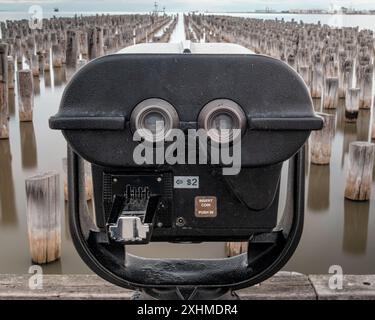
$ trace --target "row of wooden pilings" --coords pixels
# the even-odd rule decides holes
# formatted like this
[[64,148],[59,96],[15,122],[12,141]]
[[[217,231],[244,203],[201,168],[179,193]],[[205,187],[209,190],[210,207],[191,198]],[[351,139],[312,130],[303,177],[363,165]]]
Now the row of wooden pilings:
[[[30,29],[27,21],[7,21],[1,24],[0,59],[0,139],[9,139],[9,131],[8,127],[9,117],[9,95],[14,95],[17,87],[19,117],[19,121],[32,121],[34,105],[34,84],[42,74],[46,75],[53,69],[65,68],[75,70],[83,65],[89,60],[111,53],[128,46],[153,39],[154,34],[163,28],[167,28],[158,41],[163,42],[168,40],[177,22],[175,16],[137,15],[96,16],[44,19],[43,24],[43,29]],[[29,242],[32,261],[39,264],[53,262],[61,257],[61,226],[60,175],[56,172],[48,172],[26,179],[27,219]],[[91,173],[91,166],[85,162],[86,200],[91,200],[93,191]],[[67,161],[63,158],[64,180],[64,198],[68,199],[67,186]]]
[[0,44],[0,139],[7,139],[9,135],[8,125],[9,115],[8,98],[10,93],[14,95],[15,81],[18,85],[19,121],[32,121],[34,104],[33,89],[33,78],[38,78],[41,74],[50,72],[51,68],[61,68],[65,66],[74,69],[84,64],[89,60],[117,51],[121,48],[152,38],[153,34],[170,22],[172,18],[168,16],[140,15],[127,15],[107,16],[83,16],[71,18],[55,18],[43,20],[43,29],[30,29],[27,20],[17,21],[7,21],[0,24],[2,37]]
[[154,36],[152,42],[160,42],[165,43],[169,42],[172,34],[176,27],[178,20],[178,16],[174,17],[172,21],[166,26],[164,32],[160,35],[162,36]]
[[[373,31],[354,28],[336,28],[319,24],[306,24],[302,22],[286,22],[282,20],[264,20],[225,16],[201,15],[185,15],[185,28],[188,32],[190,40],[197,42],[204,38],[206,42],[233,42],[248,48],[256,53],[268,55],[286,62],[300,74],[310,91],[311,97],[321,99],[321,107],[317,110],[324,121],[323,130],[312,133],[308,144],[311,163],[317,165],[329,165],[331,161],[332,143],[336,130],[336,114],[324,113],[324,109],[328,110],[339,108],[339,99],[345,99],[345,121],[349,123],[356,123],[360,109],[372,109],[373,118],[370,122],[371,139],[375,139],[375,109],[373,105],[374,56],[375,50]],[[345,198],[355,201],[370,201],[375,154],[375,146],[369,137],[368,141],[356,141],[351,143],[349,147],[349,162],[346,175]],[[236,255],[246,251],[247,243],[227,243],[226,250],[228,256]]]
[[[335,28],[319,24],[308,24],[278,20],[265,20],[223,16],[189,15],[185,17],[185,22],[194,33],[193,41],[199,41],[204,38],[206,42],[233,42],[244,46],[257,53],[265,54],[284,61],[292,67],[302,76],[310,90],[312,98],[321,98],[323,109],[337,109],[340,99],[345,99],[345,114],[347,122],[357,122],[359,109],[371,109],[373,100],[374,57],[375,49],[375,43],[373,31],[354,28]],[[372,122],[372,138],[375,139],[375,118]]]

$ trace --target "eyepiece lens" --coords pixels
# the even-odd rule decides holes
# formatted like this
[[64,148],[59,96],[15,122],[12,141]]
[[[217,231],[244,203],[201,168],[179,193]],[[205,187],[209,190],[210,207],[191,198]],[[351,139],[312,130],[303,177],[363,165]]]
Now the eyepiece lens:
[[151,112],[145,116],[143,123],[144,129],[150,130],[153,134],[155,134],[161,132],[165,125],[165,120],[164,116],[160,113],[156,112]]
[[234,123],[233,119],[230,115],[226,114],[220,114],[216,116],[215,116],[212,121],[213,125],[213,128],[219,131],[222,130],[232,130],[237,128],[234,128]]
[[216,99],[205,105],[201,111],[198,118],[199,127],[204,129],[208,134],[211,140],[220,143],[235,141],[239,136],[245,132],[246,128],[246,115],[240,106],[232,100],[226,99]]
[[140,133],[146,140],[154,142],[163,140],[171,134],[172,129],[179,127],[179,119],[176,109],[168,102],[158,98],[151,98],[143,101],[136,106],[132,112],[130,119],[130,123],[133,133],[139,130]]

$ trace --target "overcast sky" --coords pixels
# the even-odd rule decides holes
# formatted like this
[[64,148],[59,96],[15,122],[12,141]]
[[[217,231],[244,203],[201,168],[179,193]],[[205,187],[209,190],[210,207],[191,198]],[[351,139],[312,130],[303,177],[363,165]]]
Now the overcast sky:
[[[166,6],[168,11],[187,11],[194,10],[227,11],[250,11],[256,9],[263,9],[266,7],[279,10],[283,9],[308,8],[320,8],[327,9],[331,4],[338,7],[343,6],[351,6],[358,9],[375,9],[375,0],[357,0],[353,1],[341,0],[313,0],[309,1],[293,0],[169,0],[158,1],[160,7]],[[62,11],[151,11],[153,6],[154,1],[150,0],[56,0],[0,0],[0,10],[26,10],[31,4],[38,4],[47,10],[57,7]]]

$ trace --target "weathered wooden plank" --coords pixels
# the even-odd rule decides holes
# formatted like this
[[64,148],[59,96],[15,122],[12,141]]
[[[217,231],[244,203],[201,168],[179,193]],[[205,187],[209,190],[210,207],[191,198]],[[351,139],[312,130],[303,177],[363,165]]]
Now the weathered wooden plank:
[[[243,300],[310,300],[318,299],[325,300],[369,299],[375,300],[375,275],[347,275],[343,276],[343,290],[331,290],[329,287],[329,280],[332,275],[312,275],[308,276],[297,273],[289,272],[279,272],[275,276],[256,286],[238,291],[239,297]],[[46,300],[62,300],[66,299],[81,300],[98,299],[103,300],[107,299],[124,300],[130,299],[134,292],[113,285],[100,278],[96,275],[43,275],[43,288],[32,290],[29,287],[30,274],[26,275],[17,275],[5,274],[0,276],[0,300],[29,299],[35,300],[39,299]]]
[[292,272],[279,272],[277,275],[256,286],[241,290],[237,292],[242,300],[312,300],[316,299],[315,292],[308,278],[308,276]]
[[[29,285],[29,280],[32,275],[0,275],[0,300],[5,299],[9,300],[16,299],[121,299],[130,299],[133,293],[132,291],[117,287],[103,280],[95,275],[43,275],[43,289],[30,290]],[[315,294],[307,276],[295,273],[281,272],[276,275],[272,278],[257,286],[250,288],[238,291],[240,298],[245,300],[254,299],[315,299]]]
[[43,289],[30,290],[29,285],[29,280],[32,275],[0,275],[0,300],[28,299],[57,300],[71,299],[76,300],[98,299],[102,300],[109,299],[117,299],[119,300],[130,299],[133,292],[113,285],[95,275],[43,275]]
[[329,288],[329,280],[332,275],[310,275],[309,279],[316,293],[319,300],[375,300],[375,275],[343,275],[343,286],[342,290],[333,290]]

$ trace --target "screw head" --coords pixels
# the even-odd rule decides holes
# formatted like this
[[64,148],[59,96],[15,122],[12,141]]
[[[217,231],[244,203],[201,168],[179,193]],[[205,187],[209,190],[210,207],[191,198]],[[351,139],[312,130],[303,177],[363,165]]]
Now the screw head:
[[183,217],[178,217],[176,220],[176,226],[181,227],[183,227],[185,225],[185,221]]

